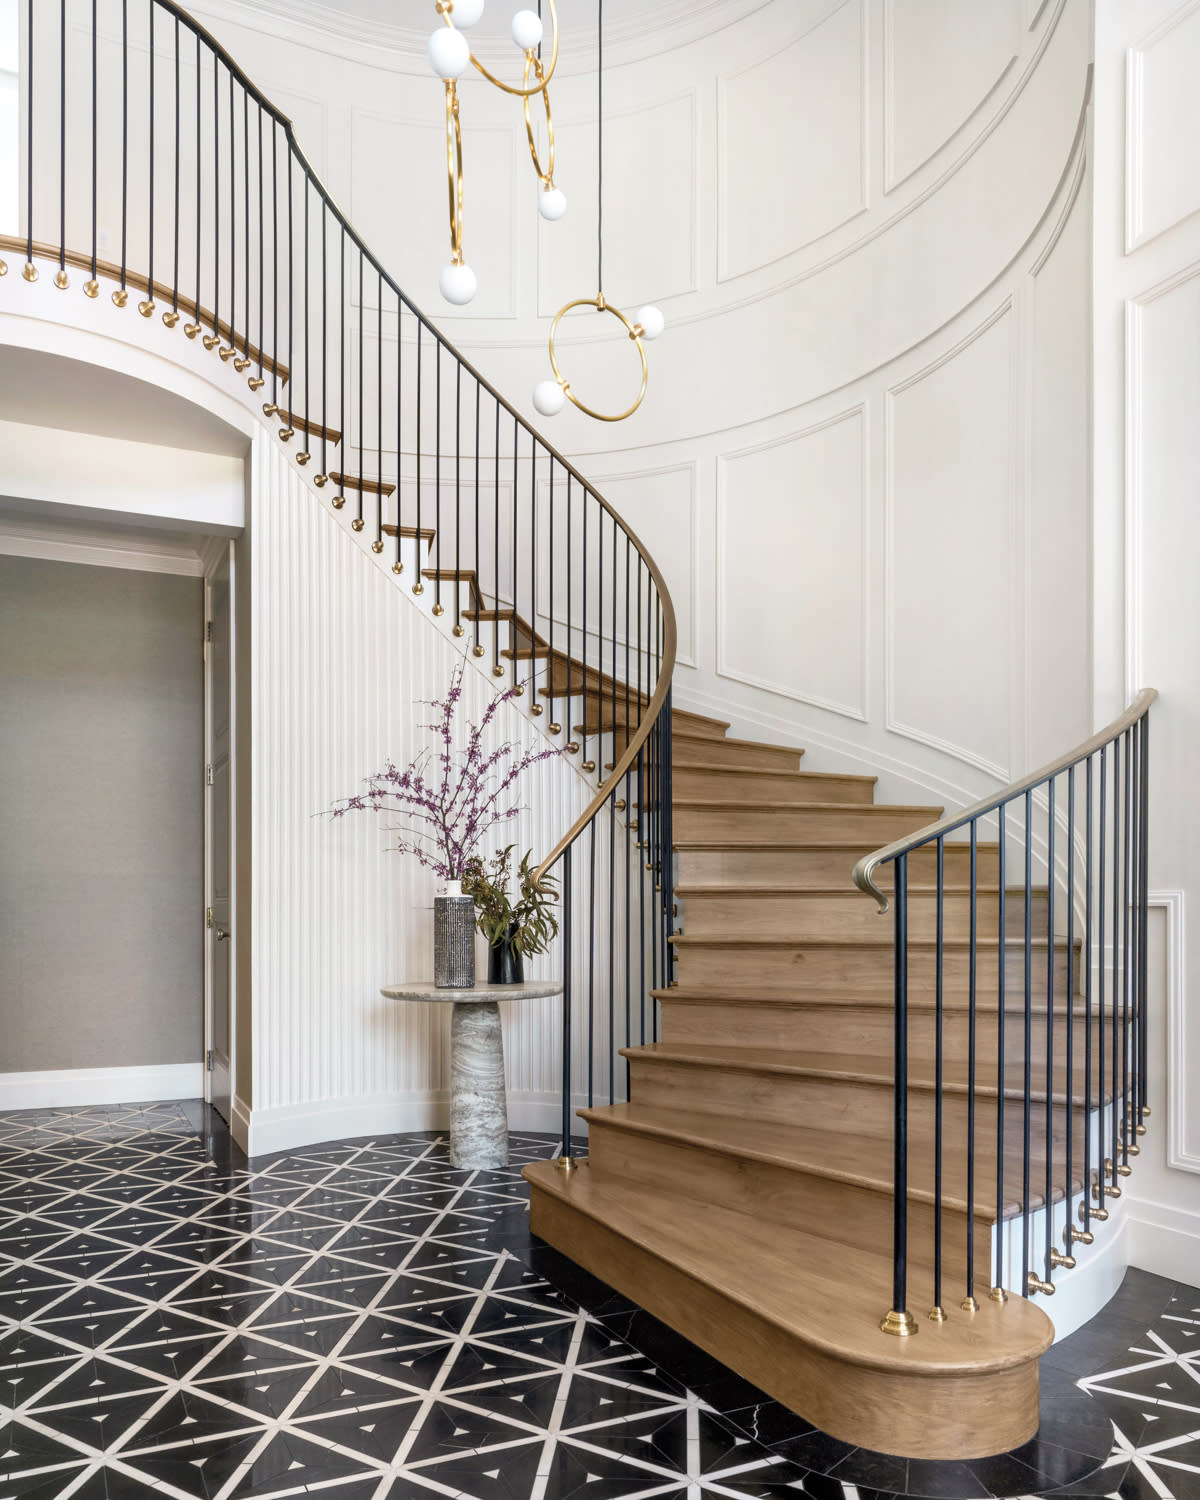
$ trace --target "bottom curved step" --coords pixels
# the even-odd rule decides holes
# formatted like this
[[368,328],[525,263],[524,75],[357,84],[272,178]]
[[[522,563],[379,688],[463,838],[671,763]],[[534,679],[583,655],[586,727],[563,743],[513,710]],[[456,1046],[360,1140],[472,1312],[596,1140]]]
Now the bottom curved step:
[[983,1295],[979,1311],[967,1314],[951,1303],[940,1326],[923,1316],[932,1295],[927,1273],[913,1270],[908,1306],[920,1314],[918,1336],[899,1339],[880,1332],[879,1321],[891,1302],[891,1258],[868,1249],[845,1249],[803,1232],[656,1189],[607,1179],[584,1164],[569,1173],[545,1161],[523,1169],[531,1188],[532,1231],[820,1429],[856,1446],[917,1458],[968,1459],[1013,1450],[1038,1430],[1038,1359],[1053,1339],[1053,1326],[1043,1311],[1021,1297],[997,1305]]

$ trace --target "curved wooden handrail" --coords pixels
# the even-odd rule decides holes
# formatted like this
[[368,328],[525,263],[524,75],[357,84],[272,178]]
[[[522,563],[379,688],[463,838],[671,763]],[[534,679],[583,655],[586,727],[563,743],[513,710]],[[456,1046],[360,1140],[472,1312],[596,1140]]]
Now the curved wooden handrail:
[[1003,805],[1075,765],[1111,742],[1140,719],[1158,697],[1157,689],[1143,689],[1118,718],[1071,751],[1008,786],[998,793],[980,800],[957,812],[948,815],[860,859],[854,867],[853,879],[856,886],[877,901],[880,915],[889,911],[889,900],[872,878],[879,867],[981,817],[999,810]]

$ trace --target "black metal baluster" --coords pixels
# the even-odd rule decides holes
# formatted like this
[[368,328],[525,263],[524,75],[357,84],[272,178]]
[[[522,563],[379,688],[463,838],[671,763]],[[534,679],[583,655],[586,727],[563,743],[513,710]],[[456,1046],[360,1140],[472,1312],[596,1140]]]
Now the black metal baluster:
[[[475,588],[470,596],[476,620],[482,605],[482,590],[481,585],[484,574],[483,562],[480,543],[481,539],[480,524],[481,482],[480,466],[481,462],[480,446],[481,438],[480,416],[481,390],[480,382],[475,380],[475,426],[474,449],[475,470],[474,531],[474,562]],[[476,623],[476,635],[479,628]]]
[[[551,457],[549,471],[548,508],[548,649],[547,688],[550,694],[549,708],[555,723],[559,721],[555,698],[558,686],[557,667],[555,656],[555,590],[554,585],[555,563],[555,546],[554,463]],[[569,719],[570,705],[569,696],[563,708],[564,719]],[[535,550],[531,558],[531,567],[536,573],[537,559],[535,543]],[[566,723],[567,738],[570,739],[570,724]],[[536,460],[536,440],[533,446]],[[531,618],[536,625],[536,613]]]
[[98,228],[98,43],[97,0],[92,0],[91,11],[91,123],[92,149],[91,172],[91,247],[90,280],[84,290],[91,297],[98,295],[97,256]]
[[[1030,1207],[1032,1052],[1032,939],[1031,916],[1032,868],[1032,792],[1025,792],[1024,949],[1023,1160],[1022,1167],[1022,1267],[1021,1286],[1027,1293],[1030,1279]],[[1001,939],[1000,964],[1006,963],[1006,942]]]
[[[364,250],[360,244],[358,264],[358,381],[357,444],[357,511],[352,523],[353,530],[361,532],[365,526],[364,511],[364,489],[366,477],[365,452],[365,335],[364,331],[365,275],[365,261]],[[289,318],[289,353],[291,345]]]
[[[328,408],[328,303],[329,295],[328,272],[328,216],[326,206],[323,201],[320,208],[321,226],[321,451],[320,472],[315,478],[319,488],[327,482],[328,464],[329,415]],[[397,484],[398,504],[400,483],[399,462],[399,436],[397,436]],[[400,307],[398,301],[397,312],[397,349],[400,350]],[[399,412],[397,432],[399,433]]]
[[617,1051],[615,1025],[616,1009],[615,956],[616,923],[614,919],[616,900],[616,834],[618,782],[615,777],[612,782],[613,790],[608,802],[610,838],[609,861],[609,909],[610,918],[608,924],[609,946],[608,960],[609,1082],[609,1104],[616,1102],[615,1085]]
[[[221,201],[220,178],[220,150],[219,59],[214,55],[213,65],[213,160],[214,288],[212,315],[212,332],[203,338],[204,346],[211,352],[219,343],[220,325]],[[151,230],[153,227],[153,215],[151,215]]]
[[434,374],[435,382],[435,489],[434,502],[435,510],[434,529],[435,533],[434,594],[433,614],[438,617],[444,612],[440,599],[441,583],[442,536],[441,513],[442,489],[441,479],[442,387],[441,362],[442,347],[440,338],[436,341]]
[[[1056,779],[1051,775],[1048,785],[1047,861],[1048,879],[1047,914],[1047,941],[1046,1098],[1044,1276],[1045,1283],[1051,1283],[1054,1266],[1053,1226],[1054,1108],[1055,1089],[1054,1078],[1055,975],[1056,953],[1055,914],[1055,833]],[[1070,1081],[1068,1076],[1065,1092],[1068,1115],[1070,1108],[1069,1089]],[[1068,1182],[1067,1202],[1069,1208],[1069,1186]]]
[[[968,1030],[967,1151],[966,1288],[966,1294],[961,1306],[964,1311],[973,1312],[979,1309],[974,1294],[975,1285],[974,1264],[975,1240],[975,1159],[976,1061],[978,914],[978,827],[976,818],[970,822],[969,883],[969,991]],[[1002,1225],[1001,1208],[998,1204],[997,1222]]]
[[569,844],[563,854],[562,887],[563,994],[562,1025],[562,1065],[563,1071],[562,1116],[563,1151],[560,1165],[567,1167],[574,1164],[571,1139],[572,1009],[572,903],[571,862],[572,848]]
[[174,25],[174,99],[175,109],[174,134],[173,248],[172,287],[171,307],[163,316],[164,325],[174,329],[180,318],[180,250],[181,228],[181,96],[180,20],[176,15]]
[[258,392],[265,384],[264,362],[265,358],[265,228],[266,224],[265,201],[265,182],[263,136],[263,108],[259,102],[257,126],[259,206],[258,251],[259,329],[258,375],[248,381],[251,391]]
[[[455,436],[456,444],[455,467],[455,587],[453,596],[455,601],[455,621],[454,634],[462,635],[461,618],[461,585],[462,581],[461,558],[461,536],[462,530],[461,507],[461,463],[462,455],[461,432],[461,363],[456,361],[455,378]],[[514,670],[517,661],[514,657]]]
[[1001,1303],[1008,1301],[1008,1293],[1004,1286],[1006,1237],[1005,1154],[1006,997],[1005,939],[1006,935],[1006,811],[1003,803],[998,809],[998,951],[1000,956],[997,978],[998,1010],[997,1045],[997,1126],[996,1193],[997,1209],[994,1280],[990,1294],[992,1300]]
[[[34,113],[35,83],[34,60],[34,0],[28,0],[27,35],[27,129],[26,192],[26,263],[23,274],[26,280],[31,283],[37,280],[38,274],[34,261],[34,218],[33,195],[35,130]],[[124,288],[125,249],[123,240],[122,257],[122,285]],[[128,52],[127,42],[124,51],[126,76]],[[127,171],[123,168],[123,183],[127,182]],[[125,127],[127,132],[127,106],[126,102]]]
[[237,306],[236,276],[237,272],[236,211],[237,162],[234,78],[231,69],[228,74],[229,92],[230,228],[230,299],[229,322],[229,351],[221,355],[223,359],[231,358],[236,352],[235,330]]
[[1126,1123],[1129,1100],[1129,1020],[1131,953],[1131,931],[1130,918],[1133,894],[1132,887],[1131,831],[1132,803],[1132,731],[1127,729],[1123,737],[1125,744],[1123,796],[1125,809],[1122,856],[1122,875],[1124,887],[1122,906],[1123,953],[1121,999],[1121,1078],[1119,1110],[1115,1112],[1120,1127],[1118,1133],[1121,1156],[1119,1171],[1129,1174],[1129,1133]]
[[1080,1237],[1073,1227],[1072,1218],[1074,1182],[1074,1031],[1075,999],[1078,977],[1075,962],[1075,878],[1076,766],[1072,765],[1068,772],[1067,881],[1066,895],[1067,909],[1067,1021],[1066,1044],[1067,1107],[1065,1129],[1066,1170],[1065,1193],[1065,1229],[1064,1248],[1067,1256],[1072,1256],[1074,1240]]
[[243,86],[242,91],[243,109],[242,113],[243,135],[243,203],[244,313],[243,357],[235,362],[235,368],[240,373],[250,366],[251,338],[251,272],[250,249],[251,238],[250,217],[250,163],[249,130],[249,93]]
[[894,1094],[893,1184],[894,1192],[894,1248],[892,1309],[882,1321],[883,1330],[903,1336],[915,1331],[915,1321],[907,1309],[907,1195],[908,1173],[908,948],[907,855],[901,854],[895,862],[893,903],[895,927]]
[[1097,886],[1098,928],[1097,1016],[1098,1026],[1097,1044],[1098,1104],[1097,1139],[1098,1179],[1094,1192],[1097,1204],[1095,1216],[1103,1221],[1109,1215],[1104,1203],[1106,1190],[1104,1160],[1104,1118],[1106,1078],[1105,1053],[1106,1036],[1105,1025],[1105,972],[1106,958],[1105,935],[1106,904],[1105,900],[1107,799],[1107,746],[1100,749],[1098,882]]
[[196,191],[196,252],[195,257],[196,289],[192,323],[185,326],[185,335],[193,340],[201,333],[202,263],[202,219],[203,151],[201,65],[201,46],[199,32],[196,37]]
[[[128,300],[127,273],[128,238],[128,186],[129,182],[128,139],[129,92],[128,85],[129,55],[128,24],[128,0],[122,0],[122,153],[120,286],[111,299],[118,308],[125,308]],[[178,95],[178,57],[179,23],[176,19],[176,71]],[[32,49],[32,0],[30,0],[30,45]],[[31,68],[28,87],[32,102],[33,81]],[[178,116],[177,112],[177,175],[178,179]],[[175,281],[178,287],[178,270]]]
[[60,237],[59,270],[56,276],[56,285],[64,291],[69,284],[66,269],[66,162],[67,156],[66,133],[66,58],[67,42],[66,19],[66,0],[60,0]]
[[1144,1131],[1143,1118],[1151,1113],[1148,1103],[1147,999],[1148,991],[1148,924],[1149,882],[1149,777],[1150,731],[1148,710],[1141,718],[1140,792],[1142,809],[1140,858],[1142,867],[1140,920],[1142,925],[1142,938],[1139,956],[1140,963],[1137,1020],[1139,1031],[1139,1057],[1141,1061],[1136,1104],[1135,1128],[1139,1134]]
[[1085,839],[1084,946],[1085,1024],[1085,1103],[1083,1196],[1082,1219],[1085,1234],[1090,1234],[1091,1205],[1093,1077],[1093,1049],[1094,999],[1093,972],[1096,966],[1096,958],[1093,946],[1093,899],[1095,883],[1093,853],[1093,843],[1095,828],[1094,801],[1094,757],[1089,755],[1086,762],[1085,791],[1086,834]]
[[596,880],[596,816],[595,813],[588,824],[589,840],[589,885],[588,918],[589,922],[588,947],[588,1108],[594,1108],[595,1073],[595,960],[596,914],[597,903]]
[[934,1184],[934,1297],[929,1319],[939,1323],[946,1319],[942,1304],[943,1216],[942,1208],[943,1200],[944,1004],[944,836],[939,836],[936,845],[936,940],[935,963],[935,1161]]
[[[373,552],[383,553],[383,510],[385,498],[382,460],[383,446],[383,279],[382,270],[377,269],[377,360],[376,365],[377,473],[378,485],[376,507],[376,525]],[[399,509],[400,487],[399,456],[397,451],[396,495],[397,499],[397,525],[399,525]],[[311,410],[306,377],[306,409]]]
[[417,566],[412,591],[414,595],[421,595],[424,590],[422,579],[423,541],[421,522],[422,518],[422,447],[423,443],[422,410],[423,319],[417,317],[415,418],[416,428],[415,446],[416,454],[416,521],[417,539],[416,546]]
[[[286,255],[288,283],[287,294],[287,366],[288,370],[287,391],[287,417],[284,430],[289,438],[294,434],[294,410],[297,373],[295,351],[295,270],[296,263],[294,223],[294,166],[290,134],[286,129],[284,138],[287,172],[287,251]],[[360,251],[360,307],[361,303],[361,255]]]
[[1140,967],[1141,930],[1139,916],[1141,908],[1141,872],[1138,854],[1141,837],[1140,768],[1141,740],[1140,721],[1131,727],[1128,749],[1127,763],[1130,767],[1129,797],[1130,841],[1130,869],[1127,907],[1130,938],[1129,976],[1123,1020],[1123,1033],[1126,1039],[1127,1061],[1122,1103],[1122,1124],[1123,1158],[1141,1153],[1134,1132],[1134,1095],[1140,1066],[1135,1011],[1137,999],[1137,977]]
[[1119,1083],[1121,936],[1121,790],[1122,780],[1120,739],[1112,741],[1113,764],[1112,781],[1113,821],[1111,861],[1112,865],[1112,965],[1110,979],[1111,1009],[1111,1088],[1110,1157],[1105,1164],[1111,1180],[1110,1196],[1119,1197],[1122,1193],[1116,1181],[1119,1167],[1119,1120],[1120,1112]]

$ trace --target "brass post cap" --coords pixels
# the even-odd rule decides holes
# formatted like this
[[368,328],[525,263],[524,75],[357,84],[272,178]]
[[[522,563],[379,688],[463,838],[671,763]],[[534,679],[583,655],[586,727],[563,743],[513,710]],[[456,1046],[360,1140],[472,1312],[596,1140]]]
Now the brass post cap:
[[[413,594],[418,596],[422,595],[425,591],[424,585],[419,580],[413,584],[412,589]],[[503,675],[502,671],[497,674],[499,675]]]
[[331,498],[331,503],[334,508],[339,510],[344,507],[345,501],[344,495],[339,494]]
[[565,752],[568,754],[576,754],[580,751],[580,746],[577,742],[569,741],[564,747]]
[[1152,1112],[1150,1107],[1144,1104],[1141,1108],[1141,1114],[1143,1119],[1150,1117]]
[[0,277],[6,276],[8,273],[8,264],[0,257]]
[[324,474],[318,474],[313,477],[313,482],[316,487],[323,488],[328,482],[328,476]]
[[361,532],[364,528],[364,520],[360,517],[356,517],[351,521],[352,529],[356,532]]
[[1090,1217],[1102,1222],[1107,1222],[1109,1215],[1108,1210],[1102,1207],[1095,1207],[1090,1210]]
[[906,1310],[898,1311],[891,1309],[880,1322],[880,1329],[885,1333],[900,1337],[915,1336],[918,1331],[918,1325],[914,1316]]
[[580,1161],[574,1156],[561,1156],[555,1160],[555,1166],[560,1170],[567,1172],[575,1170],[581,1165]]
[[234,347],[221,347],[218,352],[222,362],[228,363],[235,353]]
[[481,658],[486,654],[485,649],[482,645],[476,644],[472,649],[472,655],[477,658]]
[[201,331],[201,325],[198,323],[187,323],[184,328],[185,335],[189,340],[193,340],[198,336]]
[[280,440],[286,443],[295,435],[295,429],[289,426],[280,429],[279,434]]
[[403,564],[398,561],[392,564],[392,569],[393,573],[398,575],[403,572]]
[[148,319],[151,318],[156,310],[156,306],[152,299],[139,303],[138,310],[143,317]]
[[460,624],[456,624],[452,630],[452,634],[457,638],[462,638],[465,634],[465,628]]
[[552,722],[547,727],[548,734],[555,735],[561,733],[562,729],[562,725],[556,722]]
[[128,291],[124,288],[117,288],[112,294],[112,303],[119,309],[124,309],[128,303]]
[[31,262],[27,262],[22,271],[23,278],[30,283],[37,282],[39,273],[35,265]]
[[581,763],[581,769],[586,773],[591,773],[595,771],[596,767],[596,763],[592,760],[586,760]]
[[215,334],[204,335],[202,342],[206,350],[211,352],[219,345],[219,339]]
[[1028,1273],[1027,1286],[1030,1293],[1040,1293],[1047,1296],[1055,1295],[1055,1288],[1051,1282],[1042,1280],[1032,1271]]
[[1069,1254],[1065,1254],[1051,1248],[1050,1257],[1050,1262],[1053,1267],[1059,1267],[1070,1270],[1075,1269],[1077,1263],[1075,1258]]
[[173,309],[164,312],[162,321],[167,328],[172,329],[176,326],[180,319],[180,313]]
[[432,612],[435,617],[441,617],[444,613],[444,606],[438,601],[435,602],[432,608]]
[[542,716],[544,712],[544,704],[536,703],[530,706],[530,713],[534,716]]
[[260,377],[253,377],[247,382],[252,392],[256,392],[260,390],[265,383],[264,379]]
[[1007,1290],[1001,1286],[993,1286],[989,1294],[990,1300],[1000,1304],[1006,1303],[1009,1299],[1009,1294]]
[[311,460],[312,454],[306,451],[302,451],[295,455],[296,461],[301,467],[306,466]]
[[66,290],[69,286],[69,277],[65,269],[61,266],[54,279],[56,287],[61,290]]
[[928,1317],[931,1322],[940,1324],[946,1322],[946,1314],[943,1308],[939,1305],[935,1305],[929,1310]]
[[960,1305],[962,1310],[969,1313],[976,1313],[979,1309],[979,1304],[973,1296],[969,1295],[963,1299]]
[[372,542],[372,551],[377,555],[383,552],[384,546],[382,540],[377,539]]
[[498,665],[493,667],[493,675],[498,678],[503,678],[506,674],[506,669],[503,667]]
[[1094,1235],[1088,1230],[1077,1230],[1069,1226],[1065,1232],[1066,1243],[1069,1245],[1075,1243],[1090,1245],[1094,1242]]
[[84,284],[82,289],[85,295],[92,299],[98,298],[100,287],[97,279],[91,278]]

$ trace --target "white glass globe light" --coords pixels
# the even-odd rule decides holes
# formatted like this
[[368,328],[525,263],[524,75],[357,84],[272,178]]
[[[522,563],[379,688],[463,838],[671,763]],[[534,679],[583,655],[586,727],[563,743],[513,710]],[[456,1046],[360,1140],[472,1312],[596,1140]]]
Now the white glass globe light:
[[636,323],[641,325],[643,331],[641,337],[649,341],[655,339],[661,335],[665,327],[665,319],[660,309],[653,305],[647,305],[640,308],[636,316]]
[[431,34],[427,49],[427,58],[432,71],[440,78],[447,80],[460,78],[470,64],[470,47],[465,37],[457,30],[443,26]]
[[532,399],[535,409],[543,416],[551,417],[560,413],[565,405],[566,395],[561,384],[553,380],[543,380],[535,386]]
[[478,284],[476,274],[465,264],[451,262],[442,269],[439,279],[439,287],[442,297],[449,303],[460,306],[469,303],[475,296]]
[[484,0],[453,0],[450,16],[454,26],[461,30],[466,30],[473,26],[481,19],[484,9]]
[[541,43],[543,36],[543,24],[536,12],[529,10],[521,10],[515,14],[512,21],[511,30],[514,43],[525,52],[533,50]]
[[559,188],[546,188],[539,194],[538,209],[542,218],[551,222],[561,219],[567,210],[567,197]]

